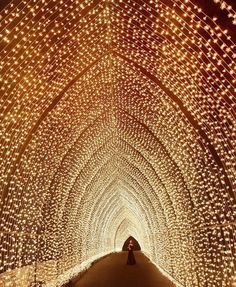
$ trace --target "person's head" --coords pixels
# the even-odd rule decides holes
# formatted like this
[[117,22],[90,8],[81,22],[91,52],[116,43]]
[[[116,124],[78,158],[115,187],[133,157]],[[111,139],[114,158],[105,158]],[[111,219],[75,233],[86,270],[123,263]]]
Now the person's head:
[[131,244],[134,242],[131,240],[128,242]]

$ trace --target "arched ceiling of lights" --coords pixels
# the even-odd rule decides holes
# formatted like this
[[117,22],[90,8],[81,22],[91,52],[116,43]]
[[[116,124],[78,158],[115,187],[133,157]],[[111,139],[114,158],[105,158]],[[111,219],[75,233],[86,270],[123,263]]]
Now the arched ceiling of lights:
[[167,1],[103,0],[86,1],[66,0],[34,0],[20,1],[1,1],[1,117],[1,217],[0,233],[1,251],[0,282],[8,285],[27,286],[36,278],[54,286],[65,281],[78,271],[83,263],[121,247],[128,236],[133,235],[138,239],[143,249],[160,268],[181,286],[195,287],[216,286],[231,286],[235,281],[235,144],[235,72],[235,33],[236,16],[234,8],[226,1],[213,0],[205,1],[171,0]]

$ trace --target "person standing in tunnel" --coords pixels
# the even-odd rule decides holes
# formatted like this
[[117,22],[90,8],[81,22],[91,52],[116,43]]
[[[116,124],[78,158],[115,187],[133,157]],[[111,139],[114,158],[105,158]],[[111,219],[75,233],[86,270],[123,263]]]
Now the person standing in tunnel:
[[127,265],[132,265],[136,264],[136,262],[133,251],[134,247],[132,240],[130,240],[128,246],[128,254]]

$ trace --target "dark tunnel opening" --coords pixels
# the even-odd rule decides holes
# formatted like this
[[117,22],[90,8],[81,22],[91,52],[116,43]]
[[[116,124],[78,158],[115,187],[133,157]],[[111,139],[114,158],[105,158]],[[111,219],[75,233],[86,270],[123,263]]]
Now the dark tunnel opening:
[[131,239],[134,247],[133,248],[134,251],[140,251],[141,249],[139,242],[132,236],[128,237],[124,243],[123,248],[122,246],[122,251],[127,251],[128,249],[129,241],[130,243]]

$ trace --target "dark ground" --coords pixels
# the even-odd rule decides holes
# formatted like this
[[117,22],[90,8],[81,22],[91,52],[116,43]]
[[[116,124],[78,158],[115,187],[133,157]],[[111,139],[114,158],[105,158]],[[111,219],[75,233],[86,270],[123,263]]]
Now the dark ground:
[[139,251],[135,251],[134,253],[137,263],[136,265],[126,265],[126,263],[128,252],[121,252],[112,254],[99,261],[96,263],[84,273],[82,277],[75,278],[71,283],[66,286],[71,287],[174,287],[175,285],[162,275],[155,265],[151,263],[147,257],[143,253]]

